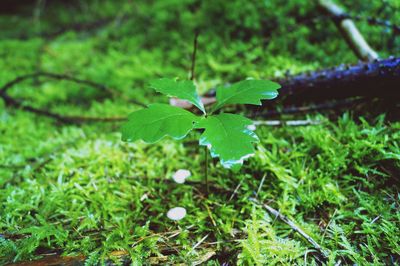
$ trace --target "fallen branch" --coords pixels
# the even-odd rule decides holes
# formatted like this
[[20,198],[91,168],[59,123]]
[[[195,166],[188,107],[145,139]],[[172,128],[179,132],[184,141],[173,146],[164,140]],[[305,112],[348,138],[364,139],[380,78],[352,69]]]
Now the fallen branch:
[[350,47],[359,59],[366,61],[370,61],[378,58],[378,54],[370,47],[357,28],[354,23],[340,7],[330,0],[319,0],[318,5],[322,11],[331,16],[335,24]]
[[[279,103],[286,105],[296,105],[313,102],[322,102],[346,99],[338,104],[347,104],[361,99],[347,99],[350,98],[359,97],[396,99],[400,97],[400,65],[400,58],[391,58],[353,65],[341,65],[334,68],[305,73],[278,79],[274,80],[282,85],[279,93],[279,97],[274,100],[264,102],[262,106],[251,108],[254,112],[264,112],[267,110],[273,114],[279,114],[283,111],[275,111],[270,108]],[[284,109],[283,113],[294,113],[312,110],[318,110],[330,108],[338,103],[324,103],[310,107],[292,107]],[[202,100],[205,105],[209,105],[215,103],[215,90],[211,90]],[[185,102],[175,100],[171,104],[185,108],[191,108],[193,107]]]
[[[341,107],[347,106],[362,101],[366,100],[362,98],[346,99],[359,96],[366,98],[376,97],[394,100],[400,97],[400,89],[398,85],[400,82],[400,58],[389,58],[366,63],[361,63],[351,66],[340,66],[332,69],[328,69],[291,76],[276,81],[282,85],[280,92],[280,96],[275,100],[266,102],[260,107],[256,107],[252,108],[253,117],[261,115],[264,116],[271,116],[281,114],[290,114],[302,112],[317,111],[325,109]],[[7,106],[11,106],[15,108],[20,108],[26,111],[49,117],[63,123],[106,122],[116,122],[125,120],[125,117],[95,117],[67,116],[56,113],[24,104],[23,102],[8,95],[7,91],[15,85],[27,79],[34,78],[40,76],[62,80],[63,79],[90,86],[102,90],[108,91],[106,86],[91,81],[79,79],[65,75],[59,74],[40,72],[19,77],[7,83],[0,88],[0,96],[5,102]],[[270,106],[276,105],[276,102],[280,102],[286,105],[292,105],[301,104],[309,102],[323,102],[325,103],[303,107],[294,106],[285,108],[282,110],[270,110]],[[201,98],[206,106],[215,102],[215,90],[208,95],[208,97]],[[185,108],[191,108],[191,105],[175,99],[171,104]],[[133,100],[129,101],[145,108],[145,104]],[[336,102],[327,102],[325,101],[340,100]]]
[[281,99],[284,103],[293,103],[341,99],[346,98],[359,96],[366,97],[375,97],[384,98],[399,97],[400,69],[400,58],[389,58],[381,60],[374,60],[373,62],[361,63],[351,66],[341,65],[335,68],[300,74],[295,76],[291,76],[277,80],[282,86],[280,91]]

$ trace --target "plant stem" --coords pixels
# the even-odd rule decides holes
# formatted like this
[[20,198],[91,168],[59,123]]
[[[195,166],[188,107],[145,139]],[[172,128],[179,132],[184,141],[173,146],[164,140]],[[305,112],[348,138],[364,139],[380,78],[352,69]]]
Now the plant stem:
[[206,145],[204,148],[205,155],[203,156],[205,156],[204,173],[206,187],[206,191],[207,195],[209,194],[209,190],[208,177],[208,150]]
[[193,42],[192,62],[190,74],[190,80],[194,80],[195,78],[195,71],[196,57],[198,42],[198,35],[200,34],[196,30]]

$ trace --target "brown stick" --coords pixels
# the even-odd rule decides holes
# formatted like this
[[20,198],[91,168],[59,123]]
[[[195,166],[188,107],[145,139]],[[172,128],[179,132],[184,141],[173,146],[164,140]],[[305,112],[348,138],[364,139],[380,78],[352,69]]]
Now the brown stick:
[[335,24],[350,47],[359,59],[365,61],[370,61],[379,58],[378,54],[370,47],[351,19],[349,19],[346,13],[343,9],[330,0],[319,0],[318,5],[323,11],[332,17]]

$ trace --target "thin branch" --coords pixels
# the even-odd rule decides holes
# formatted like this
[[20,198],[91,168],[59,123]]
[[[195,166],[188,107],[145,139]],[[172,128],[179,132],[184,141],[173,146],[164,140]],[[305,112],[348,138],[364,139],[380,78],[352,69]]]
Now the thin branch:
[[[0,88],[0,97],[5,101],[6,105],[15,107],[16,108],[20,108],[23,110],[52,118],[60,122],[65,123],[72,123],[95,122],[115,122],[122,121],[126,119],[125,117],[96,117],[74,116],[67,116],[52,112],[48,110],[35,107],[26,104],[22,101],[15,98],[11,96],[7,93],[11,88],[17,84],[29,79],[35,79],[39,77],[45,77],[58,80],[65,80],[84,85],[97,89],[101,91],[105,91],[111,94],[114,92],[105,85],[88,80],[76,78],[68,75],[62,74],[53,73],[45,72],[37,72],[20,76],[8,82],[1,87]],[[140,106],[145,107],[146,105],[142,103],[132,100],[128,101]]]
[[[49,72],[36,72],[17,77],[3,85],[0,89],[0,96],[7,91],[17,84],[22,82],[28,79],[35,79],[39,77],[45,77],[54,79],[59,80],[65,80],[73,82],[79,84],[86,85],[99,90],[104,91],[112,95],[114,92],[112,89],[105,85],[88,80],[76,78],[72,76],[64,74],[53,73]],[[130,99],[129,102],[138,105],[142,107],[146,107],[146,105],[133,99]]]
[[395,34],[399,34],[400,32],[400,26],[398,25],[396,25],[391,22],[387,20],[382,19],[373,17],[363,17],[359,15],[346,15],[350,18],[352,18],[355,20],[366,20],[369,25],[377,25],[392,29]]
[[37,73],[33,73],[20,76],[2,86],[0,89],[0,91],[5,92],[12,87],[17,84],[25,80],[34,78],[42,76],[45,77],[60,80],[68,80],[74,82],[78,84],[86,85],[97,89],[105,91],[109,91],[108,87],[102,84],[87,80],[76,78],[65,74],[61,74],[46,72],[35,72]]
[[322,248],[313,238],[304,232],[304,231],[288,218],[282,214],[278,211],[266,204],[262,204],[257,200],[253,198],[251,198],[252,201],[264,207],[267,211],[287,224],[295,231],[298,233],[310,243],[320,254],[325,260],[327,259],[329,255],[327,251]]
[[378,54],[371,48],[353,22],[350,18],[346,17],[346,14],[343,9],[330,0],[319,0],[318,5],[323,11],[332,16],[336,26],[339,30],[350,47],[359,59],[366,61],[370,61],[378,58]]
[[20,108],[23,110],[40,115],[55,119],[59,122],[69,124],[77,124],[85,122],[115,122],[122,121],[126,120],[126,117],[96,117],[74,116],[66,116],[56,113],[43,109],[38,108],[28,105],[24,104],[20,101],[10,96],[4,92],[0,90],[0,95],[5,101],[6,105],[15,107],[16,108]]
[[197,242],[187,254],[186,256],[188,256],[190,254],[199,246],[208,238],[210,234],[208,234],[204,236],[201,240]]
[[255,195],[257,197],[259,193],[261,190],[266,178],[267,174],[264,174],[261,181],[259,186]]
[[[394,34],[399,34],[400,32],[400,26],[395,24],[388,20],[383,19],[370,16],[367,16],[355,15],[343,12],[340,16],[343,19],[352,19],[358,21],[366,21],[369,25],[376,26],[381,26],[392,30]],[[292,31],[296,29],[299,25],[310,26],[308,25],[314,24],[321,20],[333,19],[337,16],[336,15],[328,14],[324,15],[320,15],[313,17],[309,17],[309,16],[297,19],[295,25],[288,28],[287,27],[287,31]],[[282,31],[277,32],[282,34]]]
[[229,202],[232,200],[237,193],[242,184],[242,183],[244,179],[242,179],[236,187],[230,197],[228,201]]

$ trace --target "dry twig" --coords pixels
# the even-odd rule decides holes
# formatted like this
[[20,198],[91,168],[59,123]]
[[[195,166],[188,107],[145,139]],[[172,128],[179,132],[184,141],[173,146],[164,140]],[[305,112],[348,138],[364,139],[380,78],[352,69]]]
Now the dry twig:
[[350,47],[359,59],[366,61],[370,61],[376,59],[378,59],[378,55],[368,44],[351,19],[347,17],[347,14],[337,5],[333,1],[329,0],[319,0],[318,4],[321,9],[329,15],[331,16],[336,26],[339,30]]
[[278,211],[266,204],[262,204],[256,199],[252,198],[251,200],[256,203],[264,207],[267,211],[287,224],[295,231],[301,235],[303,237],[317,250],[324,260],[326,260],[327,259],[329,255],[327,251],[322,248],[313,238],[304,232],[304,231],[288,218],[282,214]]

